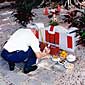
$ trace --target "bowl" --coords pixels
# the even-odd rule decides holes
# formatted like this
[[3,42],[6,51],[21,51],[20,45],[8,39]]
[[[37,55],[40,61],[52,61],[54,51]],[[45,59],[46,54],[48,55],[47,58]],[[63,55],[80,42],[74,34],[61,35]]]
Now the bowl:
[[76,60],[76,56],[75,56],[71,54],[69,54],[66,59],[68,60],[66,61],[73,62]]
[[65,62],[64,65],[65,68],[68,69],[73,69],[74,68],[74,64],[67,62]]

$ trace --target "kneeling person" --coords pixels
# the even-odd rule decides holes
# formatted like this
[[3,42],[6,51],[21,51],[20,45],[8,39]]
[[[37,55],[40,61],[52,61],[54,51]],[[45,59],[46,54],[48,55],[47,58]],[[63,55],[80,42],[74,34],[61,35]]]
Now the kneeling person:
[[28,29],[20,28],[22,29],[17,30],[10,38],[6,43],[3,48],[2,53],[1,51],[1,56],[8,62],[10,71],[13,71],[15,66],[15,62],[16,63],[24,62],[25,64],[23,70],[24,73],[28,73],[37,69],[37,68],[36,64],[35,66],[37,58],[41,58],[44,57],[49,54],[50,50],[49,48],[45,48],[43,52],[41,52],[39,46],[39,42],[35,35],[36,33],[36,29],[32,28],[30,29],[26,28]]

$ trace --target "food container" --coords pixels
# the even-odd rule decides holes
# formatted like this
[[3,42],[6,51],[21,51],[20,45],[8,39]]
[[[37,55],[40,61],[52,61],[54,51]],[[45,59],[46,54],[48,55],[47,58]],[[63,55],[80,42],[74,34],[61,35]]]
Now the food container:
[[74,64],[67,62],[65,62],[64,65],[65,68],[68,69],[73,69],[74,68]]
[[52,62],[53,61],[59,62],[60,60],[60,58],[57,58],[59,57],[54,55],[52,58]]
[[72,55],[74,54],[69,54],[66,59],[68,60],[66,61],[73,62],[76,60],[76,56]]
[[67,52],[65,51],[61,51],[60,56],[61,58],[66,59],[67,55]]

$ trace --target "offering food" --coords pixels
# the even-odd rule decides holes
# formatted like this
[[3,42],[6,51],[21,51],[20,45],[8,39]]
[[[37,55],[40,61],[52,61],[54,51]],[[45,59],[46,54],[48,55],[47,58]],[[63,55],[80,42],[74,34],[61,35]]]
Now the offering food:
[[54,59],[58,58],[58,56],[54,55],[53,56]]
[[60,58],[61,57],[65,59],[67,56],[67,52],[66,51],[62,51],[60,54]]
[[52,60],[55,61],[60,61],[60,58],[57,57],[59,56],[53,55]]
[[66,60],[61,60],[58,62],[60,65],[64,65],[65,61]]
[[74,64],[70,63],[66,63],[64,64],[65,68],[69,69],[73,69],[74,68]]

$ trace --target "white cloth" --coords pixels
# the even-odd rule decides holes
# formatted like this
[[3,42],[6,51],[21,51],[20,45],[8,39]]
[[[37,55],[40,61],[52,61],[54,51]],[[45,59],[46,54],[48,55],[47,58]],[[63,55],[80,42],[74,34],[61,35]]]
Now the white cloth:
[[32,29],[24,29],[22,28],[18,30],[13,34],[5,45],[4,48],[10,52],[17,51],[15,50],[20,50],[27,51],[30,45],[31,47],[32,48],[34,52],[40,52],[39,43],[38,39],[36,37],[31,30]]

